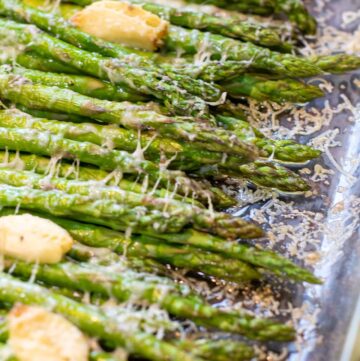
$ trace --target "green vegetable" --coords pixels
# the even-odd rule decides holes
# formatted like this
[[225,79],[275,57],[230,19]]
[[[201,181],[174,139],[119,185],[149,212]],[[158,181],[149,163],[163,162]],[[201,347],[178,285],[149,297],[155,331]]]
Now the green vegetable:
[[[208,14],[175,7],[171,7],[171,3],[168,5],[157,4],[150,1],[134,0],[129,0],[130,3],[141,6],[145,10],[153,13],[175,25],[218,33],[224,36],[237,38],[267,47],[279,47],[291,50],[291,45],[285,43],[281,38],[280,32],[276,29],[264,26],[248,21],[240,21],[236,18],[226,18],[214,16]],[[88,5],[99,0],[84,0],[76,1],[73,3],[78,3],[83,6]]]
[[[233,217],[229,214],[210,211],[191,205],[167,198],[157,198],[150,195],[142,195],[132,192],[124,191],[117,187],[109,187],[97,182],[71,181],[63,178],[45,177],[36,174],[32,172],[7,169],[0,169],[0,183],[18,187],[24,187],[29,186],[36,189],[44,189],[59,190],[68,194],[81,196],[78,200],[69,198],[69,203],[66,204],[64,199],[64,215],[66,215],[66,208],[70,207],[71,201],[75,206],[69,212],[76,211],[76,204],[83,204],[82,207],[86,207],[86,215],[94,215],[88,212],[87,200],[94,202],[94,206],[107,202],[109,207],[105,212],[104,217],[108,217],[116,221],[116,205],[122,208],[135,209],[139,209],[138,217],[140,218],[143,212],[146,215],[157,214],[165,220],[165,225],[169,222],[173,225],[172,218],[178,226],[192,225],[196,230],[206,231],[230,239],[241,237],[246,238],[261,236],[263,232],[258,227],[245,221],[238,217]],[[129,218],[129,221],[125,220],[125,213],[120,223],[126,226],[139,231],[148,223],[139,222],[142,226],[137,229],[138,221],[134,218]],[[169,229],[161,225],[161,219],[160,224],[154,223],[154,230],[161,232],[172,232],[172,227]],[[112,207],[114,214],[105,215],[110,211]],[[104,212],[99,208],[100,216]],[[54,207],[54,212],[56,212],[57,207]],[[53,200],[57,196],[53,194]],[[150,220],[156,222],[156,218]],[[45,197],[45,194],[38,196]]]
[[[190,97],[188,100],[197,101],[199,106],[205,107],[205,103],[201,103],[201,98],[210,101],[215,101],[219,100],[221,93],[217,87],[205,82],[193,79],[184,75],[173,72],[171,68],[168,71],[158,68],[152,60],[152,53],[141,52],[116,44],[99,39],[77,29],[62,17],[54,13],[48,13],[34,7],[28,6],[20,1],[16,0],[0,0],[0,13],[13,18],[17,20],[32,23],[45,31],[50,32],[60,39],[77,47],[91,52],[95,52],[107,57],[111,57],[122,62],[121,67],[125,65],[130,69],[133,67],[139,68],[143,67],[147,68],[149,75],[143,78],[143,87],[147,87],[157,92],[154,96],[164,100],[173,103],[173,99],[169,98],[170,94],[166,95],[164,90],[172,91],[184,99],[184,90],[199,97]],[[162,84],[162,88],[155,84],[154,90],[154,78],[157,78]],[[125,76],[129,77],[135,75],[129,71]],[[150,73],[152,73],[153,79],[151,80]],[[134,79],[136,82],[137,74]]]
[[193,30],[189,30],[181,27],[171,26],[168,35],[165,40],[165,46],[167,50],[175,51],[180,49],[187,54],[193,54],[197,53],[198,49],[203,49],[205,46],[205,51],[214,59],[223,59],[226,55],[226,59],[238,61],[247,61],[250,69],[258,70],[277,74],[283,77],[307,77],[321,74],[324,72],[309,59],[303,58],[289,54],[284,54],[273,51],[269,49],[260,47],[250,43],[244,43],[234,39],[224,37],[220,35]]
[[112,171],[116,171],[122,173],[147,176],[151,184],[156,186],[160,184],[169,189],[175,189],[180,193],[185,195],[198,194],[204,199],[211,194],[201,183],[187,177],[182,172],[176,171],[170,171],[161,169],[152,162],[142,160],[133,155],[123,151],[105,149],[92,143],[72,141],[53,134],[39,132],[31,129],[11,128],[0,128],[0,149],[5,149],[17,151],[23,151],[40,155],[45,155],[68,159],[77,159],[83,162],[98,166],[102,169]]
[[[257,318],[243,313],[230,313],[222,312],[210,306],[205,304],[195,296],[179,297],[172,293],[165,294],[167,285],[162,285],[161,289],[153,289],[151,284],[145,289],[140,289],[139,292],[144,292],[141,297],[157,302],[161,302],[162,307],[169,309],[172,313],[186,315],[204,325],[220,327],[224,330],[231,332],[237,332],[242,334],[249,338],[261,340],[269,340],[288,341],[293,339],[294,331],[292,327],[280,324],[270,320]],[[100,274],[86,267],[78,267],[78,276],[75,272],[76,266],[68,264],[64,267],[60,264],[56,265],[39,266],[38,279],[41,279],[52,284],[55,282],[66,284],[74,288],[84,287],[88,289],[96,288],[96,292],[105,295],[109,295],[109,292],[120,300],[124,300],[124,297],[130,297],[129,290],[125,291],[121,278],[112,286],[110,276],[102,271]],[[32,273],[32,266],[22,262],[16,267],[17,273],[21,273],[25,277]],[[4,286],[4,277],[8,284],[8,276],[2,274],[0,280],[0,285]],[[104,284],[91,281],[92,276],[104,281]],[[44,289],[51,300],[55,296]],[[140,286],[132,281],[128,286]],[[30,296],[29,292],[24,291],[24,297]],[[2,299],[3,289],[0,292],[0,300]],[[68,271],[72,277],[66,277]],[[110,288],[106,291],[106,284]],[[13,283],[21,283],[14,280]],[[66,297],[56,296],[63,299]],[[171,288],[167,291],[172,292]],[[19,298],[22,302],[23,297]],[[123,280],[126,284],[128,281]]]
[[[117,186],[124,190],[134,192],[141,194],[148,192],[158,197],[165,198],[171,198],[199,206],[202,206],[195,198],[206,204],[210,201],[220,208],[224,208],[234,204],[233,200],[219,189],[206,184],[207,188],[206,192],[200,191],[200,188],[196,187],[186,189],[187,195],[194,197],[191,199],[181,195],[181,189],[178,188],[171,190],[171,187],[167,189],[149,187],[148,183],[142,184],[122,177],[122,171],[108,172],[101,169],[78,163],[72,164],[67,163],[64,159],[56,157],[51,159],[34,154],[23,154],[0,151],[0,159],[2,159],[3,166],[19,169],[36,171],[34,172],[47,175],[51,174],[70,179],[89,181],[98,181],[104,184]],[[17,145],[13,148],[19,148]]]
[[[0,43],[6,45],[22,44],[26,46],[28,50],[33,50],[43,56],[60,61],[77,69],[81,72],[118,84],[119,83],[127,86],[146,95],[152,95],[164,103],[170,111],[181,114],[192,114],[198,116],[201,114],[206,114],[208,109],[206,103],[198,97],[190,94],[180,87],[172,80],[158,72],[132,66],[125,62],[114,58],[108,58],[96,53],[92,53],[81,49],[49,35],[32,25],[21,24],[8,20],[1,19],[0,24]],[[194,91],[198,88],[193,86]],[[0,13],[2,4],[0,3]]]
[[[133,332],[121,329],[117,323],[107,316],[97,307],[82,304],[33,284],[21,282],[10,276],[5,274],[1,274],[0,279],[0,300],[11,305],[20,302],[29,305],[36,305],[51,309],[53,312],[61,314],[90,336],[105,340],[117,346],[123,347],[132,354],[140,356],[150,360],[159,361],[201,361],[201,359],[192,357],[178,348],[151,335],[139,332]],[[270,331],[276,331],[281,337],[285,330],[283,325],[277,325]],[[289,330],[286,330],[287,336],[289,335]]]
[[[223,7],[227,9],[260,15],[283,14],[287,15],[290,21],[294,23],[301,31],[307,34],[315,34],[317,26],[316,20],[310,14],[301,0],[235,0],[208,0],[207,4]],[[189,2],[202,3],[202,0],[185,0]],[[81,2],[81,0],[75,0],[75,2]]]
[[71,90],[31,83],[25,78],[19,77],[12,73],[8,73],[9,69],[7,66],[0,68],[0,97],[25,106],[31,108],[54,111],[85,116],[101,122],[116,124],[132,129],[144,129],[153,128],[164,137],[194,141],[201,144],[203,149],[239,155],[245,159],[251,160],[255,159],[258,153],[256,147],[238,140],[232,133],[220,128],[214,128],[205,124],[194,122],[192,118],[171,117],[157,113],[143,105],[137,105],[126,102],[111,102],[82,95]]
[[259,101],[265,101],[269,100],[279,103],[289,102],[294,103],[305,103],[317,98],[321,97],[325,94],[316,86],[308,85],[297,80],[285,78],[286,79],[273,79],[270,77],[254,74],[244,74],[227,81],[221,83],[222,88],[232,97],[239,97],[246,96]]
[[239,138],[247,142],[253,142],[256,146],[265,151],[267,157],[272,157],[274,160],[287,163],[303,163],[318,157],[320,156],[321,152],[315,149],[305,145],[297,143],[291,140],[275,140],[267,138],[258,130],[250,125],[248,122],[233,117],[218,115],[217,120],[218,124],[226,129],[233,131]]

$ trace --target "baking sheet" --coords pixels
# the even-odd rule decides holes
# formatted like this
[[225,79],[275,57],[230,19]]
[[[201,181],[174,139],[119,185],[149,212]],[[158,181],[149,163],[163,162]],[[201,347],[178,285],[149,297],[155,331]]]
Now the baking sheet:
[[[322,86],[326,96],[294,111],[293,107],[270,105],[274,109],[268,115],[255,120],[255,125],[268,135],[280,138],[294,138],[303,143],[312,144],[323,150],[322,158],[296,169],[311,182],[314,193],[303,196],[284,196],[259,191],[255,192],[245,186],[235,185],[237,197],[242,204],[230,213],[248,217],[260,223],[268,232],[269,238],[263,243],[308,267],[312,267],[316,275],[324,280],[323,286],[301,285],[275,280],[258,285],[240,287],[218,286],[210,291],[205,286],[203,293],[210,300],[222,307],[234,309],[243,307],[259,315],[278,318],[294,324],[298,332],[297,341],[290,345],[258,345],[259,360],[270,361],[360,361],[360,180],[360,70],[340,76],[324,76],[308,81]],[[360,0],[316,0],[307,2],[319,22],[318,44],[305,41],[305,55],[316,53],[327,54],[334,50],[360,54]],[[282,119],[279,126],[276,119]]]
[[[322,126],[321,130],[310,135],[297,137],[301,142],[308,143],[313,138],[321,139],[321,134],[336,134],[328,143],[327,149],[320,160],[306,166],[311,171],[307,178],[316,180],[311,183],[317,195],[307,197],[287,198],[287,202],[294,202],[293,208],[285,209],[287,217],[277,216],[271,220],[269,229],[277,238],[273,244],[291,257],[295,251],[288,248],[298,247],[296,251],[302,254],[301,260],[306,261],[308,256],[316,254],[320,257],[313,265],[316,274],[324,279],[324,284],[320,286],[305,285],[305,287],[290,285],[281,285],[281,293],[272,285],[273,301],[280,301],[280,316],[291,317],[299,332],[298,341],[279,357],[268,353],[263,359],[272,360],[277,359],[307,361],[360,361],[360,234],[359,230],[360,204],[360,70],[343,76],[326,76],[325,79],[333,84],[333,90],[327,91],[326,97],[310,103],[307,108],[310,114],[312,106],[323,112],[323,117],[327,117],[326,106],[338,110],[329,123]],[[320,19],[320,26],[323,30],[323,38],[329,31],[328,26],[337,28],[340,32],[335,34],[336,42],[346,51],[360,51],[360,0],[309,1],[308,2],[316,17]],[[299,239],[294,242],[291,237],[281,240],[275,228],[288,223],[301,233],[301,227],[308,227],[309,234],[304,234],[304,243],[299,246]],[[319,164],[326,172],[330,171],[323,182],[315,179],[313,171]],[[290,121],[286,114],[283,122],[290,128],[299,123],[299,119]],[[312,217],[317,218],[313,225],[309,225]],[[342,40],[343,32],[347,32],[348,36]],[[322,83],[320,79],[314,82]]]

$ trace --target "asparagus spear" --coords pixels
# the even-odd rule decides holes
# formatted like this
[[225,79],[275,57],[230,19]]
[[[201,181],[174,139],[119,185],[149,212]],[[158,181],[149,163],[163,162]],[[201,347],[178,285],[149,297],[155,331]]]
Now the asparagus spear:
[[115,356],[111,354],[105,352],[93,351],[92,351],[89,356],[89,361],[126,361],[129,359],[125,355],[121,358],[117,355]]
[[[219,83],[224,90],[232,97],[247,96],[259,100],[269,100],[281,103],[286,101],[297,103],[303,103],[324,95],[318,87],[305,84],[299,81],[291,79],[273,79],[267,76],[254,74],[244,74],[230,80]],[[93,78],[87,76],[58,74],[49,72],[44,72],[17,67],[12,69],[12,73],[22,76],[30,80],[36,84],[43,84],[49,86],[57,86],[61,88],[66,88],[91,97],[115,101],[128,101],[135,102],[148,100],[139,94],[136,94],[125,87],[115,86],[109,83]]]
[[[304,33],[313,35],[316,34],[317,27],[317,23],[315,19],[309,12],[306,8],[302,0],[271,0],[273,6],[276,13],[282,13],[286,14],[289,19],[292,23],[296,24],[297,28]],[[243,0],[240,1],[244,2]]]
[[[252,18],[250,22],[244,18],[240,21],[239,17],[229,15],[225,17],[221,17],[201,10],[201,8],[195,10],[177,6],[175,7],[171,4],[167,5],[148,1],[130,0],[131,3],[141,6],[146,10],[155,14],[176,25],[204,30],[208,30],[212,32],[219,33],[225,36],[233,37],[257,43],[264,46],[273,47],[277,47],[290,50],[292,46],[281,40],[282,30],[275,27],[267,27],[262,25],[261,22],[255,22]],[[66,4],[62,3],[59,7],[60,12],[62,16],[68,19],[83,7],[99,0],[72,0],[72,4]],[[33,6],[28,0],[27,4]],[[44,3],[42,0],[39,2]]]
[[220,59],[225,57],[230,60],[241,61],[248,61],[251,69],[259,70],[289,77],[307,77],[322,74],[322,70],[312,62],[307,59],[288,54],[283,54],[264,48],[262,48],[250,43],[245,43],[219,35],[203,32],[196,30],[190,30],[174,26],[170,26],[168,37],[165,38],[165,46],[167,50],[174,51],[180,49],[184,52],[190,54],[198,53],[198,49],[204,49],[215,59]]
[[74,68],[73,68],[53,59],[43,57],[34,52],[22,52],[14,56],[10,55],[10,53],[7,57],[5,53],[1,58],[1,64],[12,64],[16,63],[24,67],[41,71],[47,72],[51,72],[71,74],[76,74],[79,72]]
[[[201,359],[192,357],[179,349],[166,342],[161,341],[151,335],[139,332],[132,332],[121,327],[98,308],[93,306],[85,305],[54,293],[40,286],[22,282],[19,281],[9,275],[1,274],[0,279],[0,300],[9,304],[13,304],[17,302],[21,302],[25,304],[36,305],[52,309],[55,312],[61,314],[76,325],[84,332],[91,336],[106,340],[115,345],[123,347],[133,354],[155,361],[200,361]],[[283,331],[284,326],[280,325],[279,332]]]
[[[175,233],[180,231],[183,227],[189,223],[189,219],[184,215],[179,214],[171,216],[162,212],[154,210],[149,210],[143,206],[131,207],[125,204],[120,204],[108,199],[101,200],[88,196],[89,197],[57,191],[46,191],[31,189],[6,186],[2,185],[0,192],[0,199],[2,199],[2,205],[11,207],[19,204],[26,209],[37,209],[55,215],[70,217],[96,224],[104,225],[116,230],[142,232],[146,233],[161,232]],[[243,235],[248,231],[250,236],[257,236],[261,232],[258,227],[247,223],[243,221],[228,219],[219,219],[219,224],[226,223],[236,224],[240,222],[244,225],[236,232]],[[217,228],[212,228],[211,232],[217,232]]]
[[[212,307],[200,298],[193,294],[187,289],[182,290],[174,283],[151,274],[141,273],[136,273],[130,270],[118,269],[111,267],[96,266],[82,263],[63,262],[55,265],[39,265],[38,270],[35,277],[37,281],[52,286],[84,292],[90,292],[105,298],[113,297],[121,303],[128,301],[138,303],[144,301],[148,304],[159,304],[163,309],[176,316],[189,319],[202,320],[201,324],[207,324],[212,327],[216,326],[222,330],[234,332],[239,321],[241,314],[220,311]],[[5,261],[5,270],[9,271],[10,267],[14,268],[12,274],[25,280],[31,276],[35,265],[11,259]],[[258,276],[254,270],[251,276],[251,268],[249,268],[249,278]],[[216,322],[208,319],[212,317],[216,318]],[[223,319],[225,326],[220,323]]]
[[253,127],[246,121],[232,117],[219,115],[216,117],[219,125],[224,127],[229,130],[233,131],[239,138],[249,142],[254,142],[256,146],[265,151],[267,157],[272,157],[277,161],[288,163],[303,163],[320,156],[321,152],[311,147],[297,143],[291,140],[273,140],[265,137],[260,131]]
[[[114,149],[124,150],[130,152],[138,152],[141,145],[142,152],[146,159],[157,162],[161,161],[165,155],[167,159],[173,159],[168,168],[185,170],[189,171],[198,169],[205,165],[222,164],[224,168],[229,167],[236,170],[239,164],[244,163],[240,157],[227,156],[226,160],[223,153],[212,152],[200,149],[201,147],[195,142],[191,144],[175,142],[174,140],[163,138],[158,138],[154,139],[154,135],[145,133],[141,136],[134,131],[121,128],[116,128],[111,125],[100,125],[92,123],[83,123],[79,124],[75,123],[35,118],[31,117],[27,114],[26,114],[13,109],[9,110],[0,111],[0,126],[8,128],[26,128],[49,132],[53,134],[57,134],[72,140],[88,142]],[[242,134],[241,136],[244,140],[248,141]]]
[[247,96],[260,101],[268,100],[280,103],[286,102],[299,103],[305,103],[322,96],[325,94],[316,86],[308,85],[297,80],[291,79],[272,79],[266,76],[254,74],[244,74],[227,81],[221,83],[222,88],[232,97],[238,97]]
[[320,55],[312,56],[309,60],[313,62],[313,63],[324,71],[333,74],[342,73],[354,70],[360,68],[360,57],[355,55],[343,54],[338,54],[334,55]]
[[165,217],[162,212],[154,211],[150,211],[143,207],[134,207],[132,208],[122,205],[110,200],[97,200],[94,202],[91,197],[81,196],[58,191],[46,191],[31,189],[25,187],[19,188],[6,185],[0,185],[0,197],[2,206],[15,207],[20,204],[25,209],[35,209],[55,215],[68,217],[93,223],[107,226],[116,230],[130,231],[151,232],[155,231],[160,232],[179,232],[186,225],[187,221],[184,217],[179,216],[175,217]]
[[[220,192],[210,192],[205,191],[203,185],[199,183],[184,177],[182,173],[166,171],[159,171],[154,164],[147,161],[140,161],[136,158],[125,152],[113,150],[106,150],[89,142],[78,142],[59,137],[59,136],[28,129],[14,128],[15,129],[0,128],[0,148],[30,152],[40,155],[60,156],[66,159],[72,159],[75,157],[83,162],[98,166],[103,169],[111,171],[118,169],[127,173],[146,173],[151,181],[156,184],[160,180],[160,184],[169,187],[169,181],[176,184],[175,188],[180,193],[186,195],[192,194],[198,196],[206,202],[207,194],[216,200],[224,198]],[[268,163],[258,162],[248,164],[250,166],[242,165],[237,165],[234,171],[226,167],[220,169],[225,170],[228,174],[236,176],[243,176],[258,185],[278,189],[287,192],[293,192],[309,190],[309,185],[296,174],[284,168]],[[217,167],[202,169],[198,172],[202,175],[218,175],[219,169]],[[46,148],[44,145],[46,141]]]
[[123,86],[114,85],[107,81],[102,81],[98,79],[83,75],[65,74],[59,74],[46,71],[32,70],[18,67],[11,68],[12,73],[25,77],[34,83],[38,83],[46,85],[69,89],[82,94],[95,98],[120,102],[124,101],[139,102],[149,101],[149,99]]
[[[255,14],[262,15],[280,14],[283,13],[287,15],[290,21],[294,23],[301,31],[307,34],[315,34],[317,25],[316,21],[310,14],[301,0],[248,0],[233,0],[229,1],[223,0],[208,0],[207,3],[213,5],[231,10],[233,10]],[[202,3],[201,0],[185,0],[189,2]],[[80,0],[74,0],[77,2]]]
[[[124,254],[124,246],[129,257],[144,257],[148,256],[155,259],[186,268],[186,263],[181,263],[181,253],[185,250],[189,251],[188,261],[183,256],[183,260],[188,263],[188,267],[199,267],[201,262],[205,265],[218,264],[222,264],[225,271],[230,271],[232,266],[228,264],[228,260],[235,259],[241,260],[252,265],[260,267],[281,277],[285,276],[297,281],[304,281],[317,284],[322,282],[308,271],[299,267],[289,260],[278,255],[271,251],[263,250],[244,244],[238,244],[224,240],[218,237],[192,230],[187,230],[177,235],[132,235],[130,240],[122,233],[98,226],[94,225],[81,223],[71,220],[35,213],[40,216],[50,219],[65,229],[79,242],[87,246],[98,248],[98,247],[111,249],[120,254]],[[194,247],[224,254],[227,260],[219,263],[219,259],[211,257],[217,256],[194,251]],[[176,251],[164,245],[164,241],[171,243],[176,247],[177,244],[185,245],[186,248],[177,248],[178,259],[180,263],[176,264],[173,256],[176,256]],[[0,211],[1,215],[13,214],[14,210],[4,209]],[[134,245],[134,251],[130,251]],[[235,262],[233,267],[237,267]],[[197,260],[202,258],[202,261]]]
[[[86,33],[79,30],[74,27],[63,18],[54,13],[48,13],[27,5],[17,0],[0,0],[0,13],[18,20],[34,24],[45,31],[49,31],[62,40],[78,47],[92,52],[96,52],[105,56],[115,58],[132,67],[143,67],[147,68],[149,73],[153,71],[153,76],[161,79],[164,89],[168,83],[168,90],[178,93],[179,98],[184,91],[179,91],[179,87],[208,101],[218,101],[221,96],[221,92],[216,86],[173,72],[169,68],[166,72],[156,66],[152,59],[151,53],[146,57],[147,52],[142,53],[122,46],[93,37]],[[172,101],[162,91],[158,86],[154,89],[153,84],[151,89],[159,93],[161,99]],[[205,109],[200,98],[193,97],[188,100],[196,101]],[[168,76],[172,81],[166,80]],[[153,94],[156,98],[159,94]],[[150,87],[151,84],[144,85]]]
[[[277,340],[288,341],[293,339],[294,331],[292,327],[280,324],[270,320],[257,318],[249,315],[244,312],[224,312],[210,306],[196,296],[190,294],[186,296],[178,295],[171,285],[161,285],[160,290],[147,281],[145,284],[126,279],[123,274],[113,277],[108,273],[96,271],[94,268],[83,265],[81,267],[68,263],[69,264],[47,265],[40,265],[36,277],[44,282],[54,284],[62,284],[75,289],[86,289],[105,296],[112,296],[116,297],[121,301],[126,300],[133,291],[134,287],[139,287],[139,297],[153,303],[156,302],[173,314],[190,318],[203,325],[212,327],[216,327],[229,332],[236,332],[244,335],[247,337],[262,340]],[[30,275],[34,266],[21,262],[16,262],[15,272],[26,277]],[[101,279],[103,283],[95,282],[94,279]]]
[[[1,161],[0,166],[2,168],[10,168],[24,170],[33,171],[39,174],[47,175],[51,174],[52,175],[69,179],[74,179],[78,180],[103,182],[105,184],[117,186],[121,189],[141,194],[147,191],[142,185],[127,179],[120,177],[114,173],[114,177],[110,177],[111,174],[103,170],[82,165],[77,166],[73,164],[65,162],[55,158],[55,161],[49,158],[43,157],[33,154],[23,154],[0,151],[0,157]],[[165,198],[172,197],[187,203],[201,205],[201,203],[196,203],[195,199],[190,199],[177,195],[166,189],[158,189],[151,191],[151,194],[161,198]]]
[[176,139],[184,139],[201,143],[204,149],[240,155],[251,160],[257,157],[257,148],[241,141],[225,130],[194,122],[187,118],[171,117],[160,114],[143,106],[125,102],[120,103],[97,99],[85,96],[67,89],[28,83],[27,79],[6,72],[10,69],[6,66],[0,69],[0,97],[25,106],[31,108],[57,111],[84,116],[103,122],[122,125],[126,128],[134,129],[155,128],[158,133],[164,136]]
[[[66,178],[87,181],[98,181],[104,184],[117,186],[124,190],[135,192],[141,194],[148,192],[156,196],[164,198],[174,198],[201,207],[201,204],[193,198],[192,199],[181,196],[176,193],[177,190],[181,195],[181,189],[148,189],[147,185],[142,184],[129,180],[123,178],[121,172],[115,172],[109,173],[101,169],[91,167],[77,164],[70,164],[63,161],[59,162],[60,158],[51,159],[33,154],[24,154],[4,152],[0,152],[0,159],[2,159],[1,167],[11,167],[16,169],[31,170],[37,173],[46,175],[50,174]],[[235,204],[233,199],[227,196],[220,189],[207,185],[207,192],[203,192],[199,190],[195,191],[197,187],[187,190],[188,194],[200,200],[206,205],[209,200],[220,208],[225,208]]]
[[238,178],[244,179],[257,186],[274,189],[276,191],[288,194],[289,193],[303,193],[310,190],[311,186],[301,177],[293,171],[270,161],[259,160],[254,162],[238,166],[236,170],[234,170],[227,168],[207,166],[193,174],[203,177],[213,177],[218,180],[221,180],[229,176],[235,179]]
[[[145,10],[153,13],[175,25],[198,29],[220,34],[224,36],[237,38],[267,47],[283,47],[291,51],[291,45],[285,43],[281,38],[281,34],[275,29],[259,25],[249,21],[240,21],[236,18],[226,18],[214,16],[204,13],[174,7],[156,3],[150,1],[134,0],[129,0],[130,3],[141,6]],[[80,0],[82,7],[99,0]]]
[[209,340],[200,338],[193,341],[186,340],[182,340],[177,343],[178,346],[187,351],[193,354],[208,360],[215,361],[238,361],[252,359],[254,356],[254,352],[252,348],[242,343],[232,341],[227,339]]
[[64,42],[41,31],[33,25],[18,24],[9,20],[0,20],[0,42],[4,44],[9,44],[9,40],[12,44],[22,44],[31,50],[35,50],[41,55],[61,61],[74,67],[87,74],[117,83],[128,85],[132,89],[137,90],[146,95],[152,95],[164,102],[169,110],[181,114],[192,114],[197,116],[207,113],[207,107],[204,101],[198,97],[191,95],[173,83],[173,81],[154,71],[133,67],[122,61],[112,58],[107,58],[95,53],[91,53]]
[[[190,354],[194,356],[200,357],[206,360],[215,361],[227,361],[229,357],[233,357],[230,360],[235,361],[249,360],[253,358],[254,352],[252,348],[243,343],[226,339],[217,339],[200,338],[193,340],[186,339],[178,340],[170,340],[171,343]],[[121,361],[117,358],[115,358],[111,354],[99,351],[92,351],[90,354],[90,361]],[[0,321],[0,328],[7,330],[6,310],[1,312],[5,315]],[[7,334],[1,341],[5,343],[8,337]],[[5,361],[17,361],[12,359],[11,359]],[[57,291],[52,289],[53,291],[57,293]]]
[[158,55],[157,62],[163,67],[167,67],[169,63],[176,68],[181,73],[183,73],[195,78],[199,78],[206,81],[215,82],[225,80],[244,73],[248,71],[249,67],[249,62],[245,61],[217,60],[210,60],[195,62],[192,56],[179,58],[170,53],[166,55]]
[[107,169],[111,171],[116,170],[125,173],[136,174],[136,175],[145,173],[153,185],[162,184],[167,188],[176,190],[180,193],[187,195],[198,195],[203,199],[211,199],[211,192],[205,189],[202,184],[186,177],[180,172],[161,170],[154,164],[148,161],[140,160],[126,152],[111,150],[106,150],[93,144],[85,142],[78,142],[62,138],[58,136],[27,129],[16,129],[0,128],[0,148],[4,149],[24,151],[41,155],[58,156],[68,159],[77,159],[98,166],[103,169]]
[[[192,224],[195,229],[201,230],[216,234],[228,239],[240,237],[246,237],[250,238],[262,235],[262,231],[257,227],[239,218],[233,217],[225,213],[220,213],[204,209],[174,200],[162,198],[156,198],[149,195],[144,196],[132,192],[124,191],[117,187],[107,187],[97,182],[69,181],[63,178],[58,178],[44,177],[31,172],[6,169],[0,169],[0,179],[1,183],[11,185],[17,187],[33,187],[36,189],[50,189],[59,190],[68,194],[85,196],[97,203],[101,203],[101,201],[111,201],[123,207],[137,208],[152,211],[157,211],[163,214],[163,217],[169,220],[179,218],[180,225],[184,222],[188,224]],[[130,220],[129,227],[133,226]],[[136,230],[136,222],[134,227]]]
[[255,161],[255,162],[239,166],[239,171],[243,176],[245,178],[256,185],[279,190],[286,193],[305,192],[311,189],[310,185],[293,171],[270,162],[260,161]]
[[[71,257],[82,262],[91,262],[94,256],[93,248],[106,248],[115,252],[122,257],[125,254],[131,266],[140,271],[153,272],[159,268],[159,263],[150,262],[152,259],[162,263],[203,273],[211,277],[215,277],[237,283],[250,280],[248,278],[260,277],[253,268],[244,262],[235,260],[216,254],[208,252],[200,252],[195,248],[187,246],[169,245],[157,239],[156,244],[146,240],[147,236],[131,235],[131,239],[124,234],[96,226],[51,216],[31,211],[31,213],[44,218],[48,218],[68,230],[72,237],[87,247],[92,247],[90,252],[79,247],[75,247],[71,252]],[[3,209],[0,213],[2,215],[14,214],[14,209]],[[106,254],[106,262],[110,256],[111,261],[120,262],[113,255]],[[161,268],[157,271],[161,274],[165,274]],[[220,263],[223,267],[217,267]]]
[[[177,235],[132,235],[133,242],[139,242],[144,247],[151,244],[157,246],[165,241],[174,244],[181,244],[191,248],[195,247],[223,254],[227,257],[227,260],[234,259],[238,259],[250,264],[260,267],[279,276],[285,275],[290,278],[299,281],[305,281],[313,283],[319,283],[320,281],[308,271],[300,268],[290,261],[272,252],[259,249],[248,245],[226,241],[218,237],[193,230],[187,230]],[[122,255],[123,250],[122,245],[127,243],[126,238],[123,234],[98,226],[87,224],[82,224],[74,221],[66,220],[56,217],[49,218],[64,228],[78,241],[86,245],[93,247],[103,247],[112,249]],[[166,251],[162,252],[160,249],[150,253],[149,247],[149,255],[154,258],[171,262],[173,262],[170,258],[166,258]],[[9,214],[3,210],[1,214]],[[189,259],[189,267],[193,261]],[[139,251],[142,246],[136,246]],[[196,255],[194,251],[194,256],[199,256],[200,252]],[[226,265],[226,262],[221,263]]]

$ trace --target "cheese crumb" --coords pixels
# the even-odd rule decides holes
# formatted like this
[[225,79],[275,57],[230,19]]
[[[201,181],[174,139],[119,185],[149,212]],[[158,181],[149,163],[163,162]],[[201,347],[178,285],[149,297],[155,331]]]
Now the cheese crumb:
[[4,255],[13,257],[22,260],[31,262],[48,263],[50,264],[59,262],[63,257],[71,248],[74,242],[68,232],[49,220],[28,214],[5,216],[0,218],[0,253]]

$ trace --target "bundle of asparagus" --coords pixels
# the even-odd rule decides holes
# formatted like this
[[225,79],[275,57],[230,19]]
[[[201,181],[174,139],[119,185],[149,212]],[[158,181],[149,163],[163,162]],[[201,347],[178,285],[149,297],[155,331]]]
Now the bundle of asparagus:
[[[319,151],[291,140],[272,140],[249,122],[245,113],[235,109],[232,102],[265,101],[303,103],[322,96],[322,90],[297,78],[349,71],[360,66],[359,57],[343,54],[305,58],[295,55],[295,45],[284,40],[282,28],[240,19],[236,12],[214,14],[142,0],[119,1],[73,0],[51,8],[46,0],[0,0],[0,46],[13,50],[0,58],[0,99],[7,109],[0,110],[0,228],[0,251],[3,255],[3,270],[0,274],[0,303],[4,309],[0,323],[0,342],[10,344],[15,360],[23,361],[24,337],[17,331],[23,317],[36,321],[37,332],[31,332],[32,321],[25,323],[40,351],[64,353],[51,325],[67,328],[83,347],[73,361],[100,360],[119,360],[116,348],[121,347],[128,354],[156,361],[247,360],[255,356],[252,348],[240,342],[185,334],[179,339],[173,320],[166,326],[156,322],[150,327],[123,328],[114,313],[124,320],[127,305],[145,308],[145,324],[150,322],[152,306],[178,319],[191,321],[202,328],[241,334],[248,338],[263,341],[292,341],[295,331],[291,326],[241,312],[227,311],[212,306],[187,287],[170,279],[169,267],[197,273],[197,277],[215,278],[239,284],[277,277],[299,282],[322,283],[311,272],[276,253],[257,246],[257,239],[265,235],[258,225],[218,210],[237,204],[225,191],[212,185],[212,181],[223,177],[240,178],[260,187],[268,187],[281,192],[304,193],[311,185],[286,166],[308,162],[320,156]],[[299,0],[209,1],[219,7],[264,15],[285,14],[302,32],[314,34],[317,24]],[[43,348],[36,336],[44,333],[55,346],[51,349]],[[100,340],[95,348],[80,340],[84,335]],[[38,223],[22,232],[27,222],[20,217],[35,217]],[[166,338],[154,336],[154,324]],[[18,213],[21,220],[7,219]],[[22,308],[9,309],[20,301]]]

